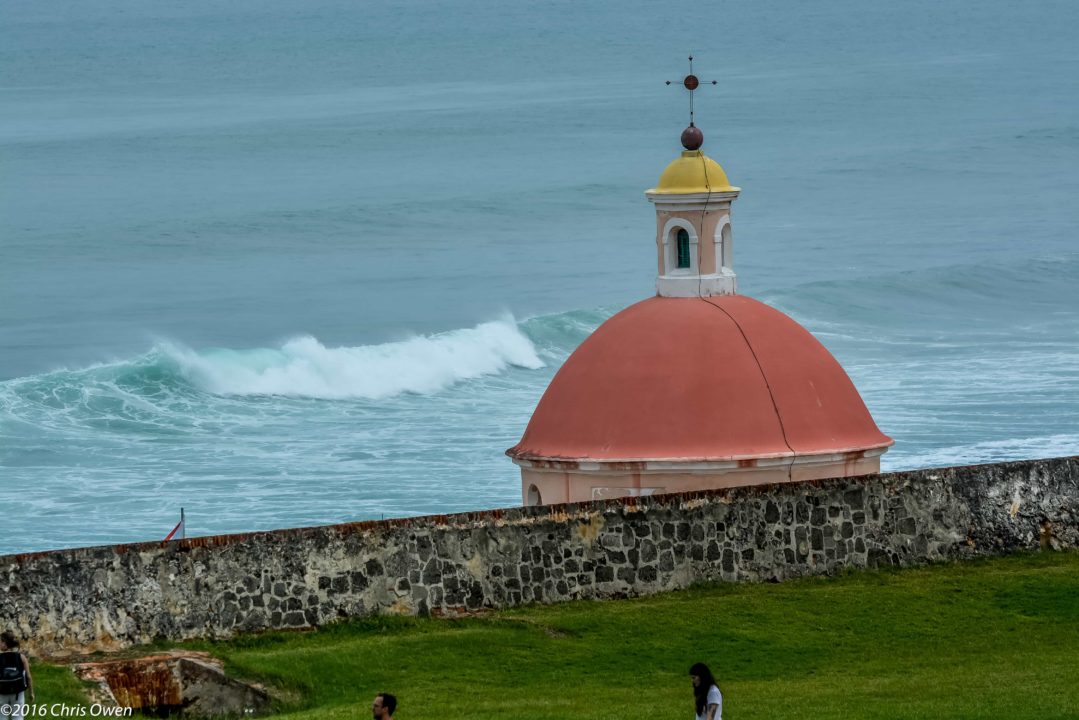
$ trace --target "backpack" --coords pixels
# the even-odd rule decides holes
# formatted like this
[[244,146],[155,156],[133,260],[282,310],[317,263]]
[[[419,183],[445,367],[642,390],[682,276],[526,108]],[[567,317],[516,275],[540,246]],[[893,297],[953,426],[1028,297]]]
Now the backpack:
[[17,695],[25,691],[28,686],[25,669],[21,653],[13,651],[0,653],[0,695]]

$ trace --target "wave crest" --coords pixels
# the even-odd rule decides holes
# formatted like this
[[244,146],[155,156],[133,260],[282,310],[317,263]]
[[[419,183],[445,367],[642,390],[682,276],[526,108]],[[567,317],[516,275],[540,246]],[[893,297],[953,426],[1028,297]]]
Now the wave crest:
[[338,399],[352,398],[381,399],[404,393],[431,394],[461,381],[498,373],[511,366],[536,369],[544,366],[529,338],[524,335],[511,317],[470,328],[375,345],[331,348],[309,336],[292,339],[277,349],[232,350],[220,349],[198,352],[175,346],[166,346],[162,349],[177,365],[183,377],[200,389],[211,394],[240,396],[261,395]]

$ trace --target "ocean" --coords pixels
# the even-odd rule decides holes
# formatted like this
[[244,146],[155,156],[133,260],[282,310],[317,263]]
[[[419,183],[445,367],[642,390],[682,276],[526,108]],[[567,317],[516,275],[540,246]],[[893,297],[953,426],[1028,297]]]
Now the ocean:
[[189,536],[519,505],[519,471],[502,453],[517,442],[542,392],[566,356],[608,316],[655,291],[654,211],[643,195],[677,153],[688,113],[682,79],[690,52],[703,85],[694,103],[706,150],[743,190],[731,213],[740,291],[780,308],[810,329],[843,364],[894,447],[882,458],[887,470],[1076,454],[1079,442],[1079,5],[1065,1],[745,3],[568,2],[321,1],[0,0],[0,492],[4,493],[0,554],[163,538],[185,508]]

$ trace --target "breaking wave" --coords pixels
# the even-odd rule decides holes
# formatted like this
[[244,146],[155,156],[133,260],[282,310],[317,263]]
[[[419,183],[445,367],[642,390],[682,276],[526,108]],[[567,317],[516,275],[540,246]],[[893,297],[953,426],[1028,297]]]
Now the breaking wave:
[[511,368],[539,369],[546,366],[532,340],[511,316],[472,327],[380,344],[330,348],[312,336],[296,337],[275,348],[194,350],[176,342],[161,342],[142,355],[74,370],[62,370],[0,382],[0,407],[9,417],[29,405],[42,410],[65,411],[77,408],[86,410],[122,407],[126,414],[158,411],[182,398],[187,406],[205,394],[222,397],[273,396],[294,398],[379,400],[407,393],[424,395],[438,392],[461,382],[502,373]]
[[182,375],[202,391],[218,395],[270,395],[330,399],[359,398],[376,400],[404,393],[431,394],[461,381],[499,373],[512,366],[533,369],[545,366],[533,345],[511,318],[482,324],[476,327],[382,344],[352,347],[327,347],[313,337],[307,336],[290,340],[277,349],[232,350],[221,349],[198,352],[173,346],[164,346],[163,350],[177,365]]

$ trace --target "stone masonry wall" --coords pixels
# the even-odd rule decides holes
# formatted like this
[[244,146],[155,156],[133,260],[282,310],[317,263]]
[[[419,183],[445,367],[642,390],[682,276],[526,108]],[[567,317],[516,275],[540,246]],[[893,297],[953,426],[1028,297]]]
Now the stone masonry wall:
[[318,626],[341,618],[383,613],[452,615],[528,603],[629,596],[683,588],[698,581],[763,581],[832,573],[844,568],[907,565],[1025,549],[1079,547],[1079,457],[936,469],[813,482],[417,518],[37,553],[0,557],[0,627],[12,628],[35,652],[56,654],[117,649],[154,640],[229,636],[239,632]]

